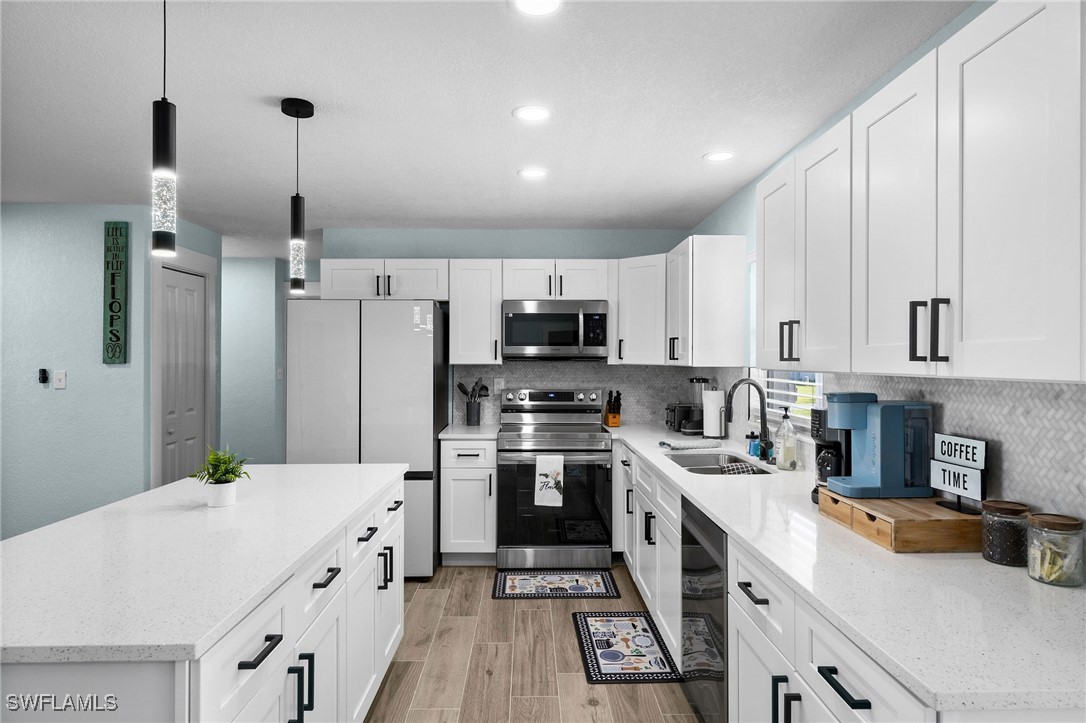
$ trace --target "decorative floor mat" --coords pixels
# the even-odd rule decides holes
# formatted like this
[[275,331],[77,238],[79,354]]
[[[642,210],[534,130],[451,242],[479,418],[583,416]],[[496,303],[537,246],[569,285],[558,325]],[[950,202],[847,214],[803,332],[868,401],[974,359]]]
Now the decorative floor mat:
[[725,679],[725,656],[727,648],[727,641],[718,623],[708,613],[684,613],[682,623],[683,675],[685,679]]
[[572,612],[573,623],[578,636],[586,677],[589,683],[648,683],[683,680],[682,676],[665,646],[660,642],[661,636],[649,614],[644,611],[627,612]]
[[702,599],[723,598],[725,594],[724,589],[724,573],[720,568],[715,566],[707,569],[689,569],[683,568],[681,572],[682,597],[686,599]]
[[496,573],[492,597],[496,599],[561,598],[621,598],[611,572],[606,570],[563,570],[559,571],[539,570],[527,571],[500,571]]
[[605,528],[599,520],[593,519],[563,518],[559,520],[561,524],[560,535],[564,542],[571,543],[608,543],[609,539]]

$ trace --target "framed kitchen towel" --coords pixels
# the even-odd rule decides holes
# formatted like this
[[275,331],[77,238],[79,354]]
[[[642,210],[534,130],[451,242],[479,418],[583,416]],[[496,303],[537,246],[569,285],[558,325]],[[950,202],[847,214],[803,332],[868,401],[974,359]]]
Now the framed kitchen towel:
[[104,262],[103,335],[102,360],[104,364],[127,364],[128,326],[127,322],[128,300],[128,249],[129,223],[121,221],[106,221],[104,227]]

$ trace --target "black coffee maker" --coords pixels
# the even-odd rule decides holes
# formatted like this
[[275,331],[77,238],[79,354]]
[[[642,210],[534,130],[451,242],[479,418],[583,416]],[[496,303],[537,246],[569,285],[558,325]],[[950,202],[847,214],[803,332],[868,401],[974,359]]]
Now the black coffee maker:
[[812,492],[812,499],[817,505],[818,497],[818,486],[825,486],[828,476],[847,476],[851,474],[851,439],[849,430],[836,429],[828,427],[828,409],[814,407],[811,411],[811,436],[815,444],[815,463],[817,472],[818,484]]

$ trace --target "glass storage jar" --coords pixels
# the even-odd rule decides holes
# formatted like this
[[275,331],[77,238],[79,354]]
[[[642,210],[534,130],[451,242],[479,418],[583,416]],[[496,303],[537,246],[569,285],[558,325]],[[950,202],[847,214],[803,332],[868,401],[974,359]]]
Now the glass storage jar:
[[1018,502],[991,499],[982,501],[982,554],[985,560],[998,564],[1012,566],[1027,566],[1027,535],[1029,506]]
[[1083,562],[1084,550],[1083,521],[1078,518],[1054,514],[1029,514],[1028,519],[1028,573],[1033,579],[1050,584],[1070,587],[1082,585],[1086,579],[1086,567]]

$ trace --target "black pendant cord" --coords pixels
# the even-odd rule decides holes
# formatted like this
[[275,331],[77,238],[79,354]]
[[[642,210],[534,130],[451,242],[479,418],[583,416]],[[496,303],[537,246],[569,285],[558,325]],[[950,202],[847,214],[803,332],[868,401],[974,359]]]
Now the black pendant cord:
[[167,98],[166,91],[166,35],[166,0],[163,0],[163,98]]
[[299,130],[300,126],[300,119],[296,118],[296,194],[300,196],[300,134]]

